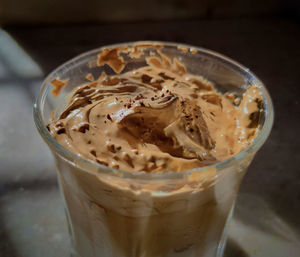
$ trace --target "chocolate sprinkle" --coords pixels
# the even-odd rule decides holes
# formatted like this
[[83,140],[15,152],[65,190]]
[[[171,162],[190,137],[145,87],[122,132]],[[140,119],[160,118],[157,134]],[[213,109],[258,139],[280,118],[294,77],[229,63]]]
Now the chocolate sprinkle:
[[107,115],[107,120],[108,118],[111,122],[112,120],[112,119],[110,115],[108,113]]
[[62,134],[66,133],[66,132],[65,128],[60,128],[57,132],[57,134]]
[[96,157],[97,157],[96,152],[95,150],[91,150],[90,153]]
[[87,129],[88,131],[89,129],[89,124],[85,124],[79,128],[78,131],[82,133],[85,133]]
[[97,163],[107,166],[108,166],[108,163],[104,161],[102,161],[98,159],[97,160],[96,159]]

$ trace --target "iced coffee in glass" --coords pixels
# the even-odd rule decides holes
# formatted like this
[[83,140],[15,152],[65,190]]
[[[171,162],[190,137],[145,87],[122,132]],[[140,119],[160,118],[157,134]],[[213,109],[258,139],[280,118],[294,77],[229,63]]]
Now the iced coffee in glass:
[[241,181],[251,161],[270,133],[273,120],[272,104],[268,93],[261,81],[246,68],[232,60],[212,51],[180,44],[146,41],[107,46],[85,53],[59,67],[46,78],[34,107],[34,115],[37,128],[53,153],[57,169],[58,179],[66,210],[74,256],[89,257],[202,257],[222,256],[227,233],[227,229]]

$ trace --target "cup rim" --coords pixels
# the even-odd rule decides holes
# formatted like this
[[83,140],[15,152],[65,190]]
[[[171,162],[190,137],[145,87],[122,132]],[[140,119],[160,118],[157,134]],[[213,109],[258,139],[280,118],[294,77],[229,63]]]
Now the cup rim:
[[[44,80],[41,86],[39,95],[35,99],[33,110],[34,122],[40,134],[53,152],[59,154],[64,159],[74,166],[79,166],[86,171],[95,175],[105,174],[120,177],[133,179],[156,180],[166,180],[183,179],[187,178],[192,174],[196,172],[198,173],[213,167],[218,171],[224,169],[232,164],[242,160],[250,153],[258,151],[270,134],[273,125],[274,117],[274,113],[272,101],[269,93],[265,86],[258,77],[247,68],[241,64],[226,56],[217,52],[204,48],[180,43],[160,41],[133,41],[102,46],[83,53],[65,62],[52,71]],[[103,49],[107,49],[131,45],[135,44],[159,44],[171,47],[178,47],[178,46],[190,49],[194,49],[203,54],[209,55],[224,62],[249,75],[261,91],[264,100],[265,108],[265,120],[260,132],[251,144],[238,153],[223,161],[206,166],[178,172],[172,171],[167,171],[150,173],[139,171],[128,171],[111,168],[87,159],[85,159],[73,153],[61,145],[53,138],[48,130],[47,130],[42,117],[41,104],[45,97],[44,93],[47,89],[47,85],[54,75],[72,63],[77,63],[80,59],[92,54],[99,54]]]

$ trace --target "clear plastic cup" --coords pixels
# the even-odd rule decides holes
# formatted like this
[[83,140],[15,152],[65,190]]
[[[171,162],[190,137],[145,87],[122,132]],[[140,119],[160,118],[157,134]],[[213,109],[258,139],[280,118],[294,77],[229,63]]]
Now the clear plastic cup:
[[[174,43],[146,41],[107,46],[87,52],[60,66],[46,78],[34,106],[34,120],[41,135],[52,151],[57,168],[58,179],[65,206],[74,256],[87,257],[203,257],[222,256],[227,235],[227,229],[241,182],[246,171],[255,154],[263,144],[270,133],[273,121],[273,108],[269,94],[260,80],[246,68],[227,57],[206,49]],[[263,96],[263,111],[260,121],[261,131],[252,144],[231,158],[207,167],[180,172],[147,173],[116,170],[82,158],[61,146],[49,133],[46,127],[55,111],[55,117],[61,113],[67,103],[66,97],[79,85],[86,82],[85,75],[91,72],[96,78],[103,70],[112,75],[114,72],[107,66],[97,67],[97,55],[104,49],[132,45],[137,43],[147,45],[161,44],[165,47],[161,51],[169,57],[176,57],[184,63],[189,73],[202,76],[213,83],[221,93],[232,92],[241,96],[248,85],[257,85]],[[51,95],[52,86],[49,82],[58,77],[69,80],[68,84],[56,99]],[[124,72],[146,65],[145,59],[150,53],[146,50],[144,55],[134,59],[124,57],[127,63]]]

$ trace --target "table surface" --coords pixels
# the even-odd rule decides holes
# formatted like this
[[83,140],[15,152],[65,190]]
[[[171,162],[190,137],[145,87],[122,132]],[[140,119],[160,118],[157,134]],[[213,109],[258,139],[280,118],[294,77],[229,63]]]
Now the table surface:
[[300,173],[299,106],[300,92],[299,88],[300,74],[300,27],[296,22],[287,20],[226,20],[206,21],[147,22],[136,24],[119,24],[25,27],[6,27],[0,31],[0,193],[0,257],[34,257],[69,256],[69,243],[64,212],[57,185],[54,164],[48,148],[36,131],[32,116],[32,103],[39,90],[42,79],[55,67],[82,52],[111,43],[140,40],[156,40],[180,42],[211,49],[222,53],[236,60],[249,68],[265,83],[271,94],[275,108],[275,120],[272,132],[268,140],[256,156],[248,171],[242,184],[233,218],[229,230],[229,239],[225,253],[225,257],[268,256],[300,256]]

